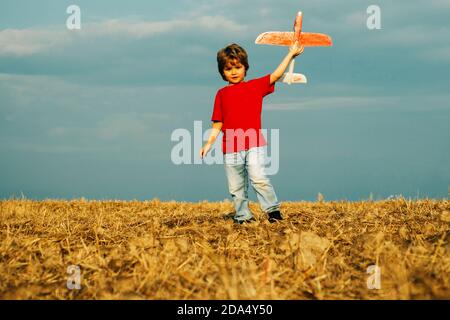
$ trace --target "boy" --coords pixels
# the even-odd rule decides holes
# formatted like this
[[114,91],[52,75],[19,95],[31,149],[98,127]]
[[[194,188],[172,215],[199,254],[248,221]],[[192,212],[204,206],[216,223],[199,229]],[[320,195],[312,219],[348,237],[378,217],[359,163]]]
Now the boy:
[[258,198],[262,210],[267,213],[270,223],[283,219],[280,210],[280,205],[272,185],[264,170],[265,158],[263,146],[267,144],[261,132],[261,113],[263,97],[273,92],[275,82],[281,77],[292,59],[303,52],[303,46],[298,46],[297,41],[290,49],[285,58],[273,73],[257,79],[246,81],[244,79],[249,68],[247,53],[243,48],[236,44],[232,44],[220,50],[217,54],[218,69],[223,79],[228,82],[228,86],[219,89],[216,95],[212,117],[212,131],[207,142],[200,151],[200,157],[203,158],[211,148],[221,130],[223,131],[223,139],[222,150],[224,154],[224,161],[229,191],[233,200],[236,212],[233,218],[236,223],[248,222],[254,220],[248,206],[248,183],[247,178],[249,178]]

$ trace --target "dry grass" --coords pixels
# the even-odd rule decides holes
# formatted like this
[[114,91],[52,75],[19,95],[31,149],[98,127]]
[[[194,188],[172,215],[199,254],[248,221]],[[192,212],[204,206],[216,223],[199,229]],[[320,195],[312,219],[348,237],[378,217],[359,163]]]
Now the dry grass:
[[[287,219],[280,223],[268,224],[257,203],[251,203],[251,208],[259,220],[249,225],[236,225],[223,217],[233,211],[231,201],[194,203],[150,201],[88,201],[83,199],[71,201],[0,200],[1,241],[0,246],[0,298],[5,299],[431,299],[450,299],[450,269],[449,234],[450,208],[448,200],[409,200],[401,198],[396,200],[355,202],[284,202],[281,209]],[[81,267],[81,290],[69,290],[66,286],[69,275],[66,270],[71,264]],[[381,289],[367,289],[368,267],[375,264],[381,268]]]

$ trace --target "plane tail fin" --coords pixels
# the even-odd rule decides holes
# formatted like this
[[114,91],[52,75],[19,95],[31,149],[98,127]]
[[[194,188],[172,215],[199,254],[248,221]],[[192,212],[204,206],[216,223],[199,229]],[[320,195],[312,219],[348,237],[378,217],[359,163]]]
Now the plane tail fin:
[[284,73],[283,76],[277,81],[289,84],[303,84],[307,83],[307,79],[305,75],[298,73],[291,73],[287,72],[289,73]]

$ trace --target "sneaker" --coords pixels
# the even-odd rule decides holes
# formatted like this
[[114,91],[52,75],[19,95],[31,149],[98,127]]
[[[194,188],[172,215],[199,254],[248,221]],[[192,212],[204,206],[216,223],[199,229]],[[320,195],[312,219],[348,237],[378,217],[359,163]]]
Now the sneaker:
[[268,219],[270,223],[273,223],[277,221],[278,220],[283,220],[283,216],[282,218],[280,211],[275,211],[268,213],[269,218]]
[[236,219],[233,219],[234,223],[241,224],[246,223],[250,223],[254,221],[255,221],[257,220],[253,217],[249,219],[240,220]]
[[223,216],[223,219],[226,220],[233,220],[235,215],[235,212],[230,212],[232,213],[229,213]]

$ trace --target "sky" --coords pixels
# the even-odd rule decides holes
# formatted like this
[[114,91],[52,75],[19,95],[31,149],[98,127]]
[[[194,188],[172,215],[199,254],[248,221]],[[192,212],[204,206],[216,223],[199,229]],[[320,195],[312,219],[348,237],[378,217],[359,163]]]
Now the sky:
[[[401,196],[412,198],[448,198],[450,182],[450,16],[450,0],[376,1],[355,0],[341,1],[250,1],[182,0],[177,1],[51,0],[32,1],[18,0],[1,0],[0,6],[0,199],[23,197],[31,199],[91,199],[207,201],[230,199],[223,164],[194,164],[199,150],[192,149],[192,164],[175,164],[170,154],[178,142],[171,139],[174,130],[184,129],[191,133],[194,142],[194,122],[201,121],[203,133],[211,126],[210,120],[216,91],[226,85],[217,71],[216,52],[230,43],[238,43],[248,51],[250,67],[246,80],[263,76],[274,71],[288,51],[286,47],[255,45],[254,40],[264,31],[291,31],[296,12],[303,11],[303,31],[325,33],[333,38],[333,47],[308,48],[296,61],[296,71],[307,75],[308,83],[304,85],[276,84],[275,92],[263,99],[262,128],[279,130],[279,170],[270,178],[280,201],[314,201],[320,192],[326,200],[349,200],[382,199]],[[66,11],[71,4],[80,7],[81,29],[69,30],[66,23],[71,14]],[[380,7],[380,29],[368,29],[367,20],[373,15],[366,10],[371,4]],[[250,190],[250,200],[256,201],[255,192]]]

